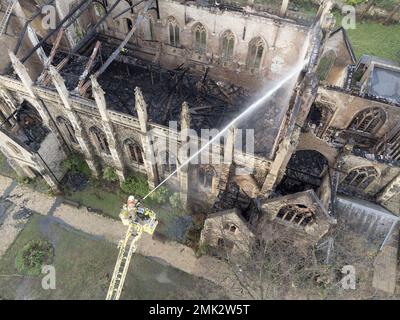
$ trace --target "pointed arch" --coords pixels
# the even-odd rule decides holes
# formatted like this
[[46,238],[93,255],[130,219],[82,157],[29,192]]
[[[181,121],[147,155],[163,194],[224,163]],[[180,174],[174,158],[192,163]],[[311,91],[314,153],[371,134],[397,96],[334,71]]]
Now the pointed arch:
[[180,46],[180,28],[177,20],[173,17],[172,16],[167,19],[167,23],[169,36],[169,42],[171,46],[178,47]]
[[320,61],[316,72],[320,80],[323,81],[327,80],[327,78],[337,58],[337,53],[333,50],[329,50],[323,55]]
[[354,130],[359,131],[370,134],[375,134],[383,125],[386,121],[386,115],[385,111],[381,108],[377,107],[372,107],[363,110],[356,114],[348,128],[350,130]]
[[196,23],[193,27],[192,30],[194,37],[194,51],[198,54],[203,54],[206,52],[207,38],[207,31],[204,25],[200,23]]
[[144,164],[143,151],[139,144],[137,143],[133,140],[129,138],[124,141],[124,147],[129,159],[133,162],[142,165]]
[[341,185],[346,188],[347,187],[352,187],[360,190],[364,190],[369,187],[372,183],[378,179],[379,175],[378,171],[372,166],[366,166],[364,167],[359,167],[351,170],[343,180],[342,179]]
[[111,155],[108,142],[105,134],[102,130],[95,126],[94,126],[89,129],[90,134],[99,153],[104,153],[108,155]]
[[309,208],[302,204],[290,204],[282,207],[279,211],[277,215],[278,219],[286,224],[290,225],[304,228],[309,225],[313,224],[316,220],[315,215],[315,208]]
[[56,119],[60,129],[65,137],[66,137],[69,142],[73,144],[78,144],[78,142],[75,135],[75,131],[72,125],[69,120],[68,120],[63,117],[60,116],[56,118]]
[[198,168],[198,181],[201,187],[205,188],[206,189],[212,189],[214,179],[216,178],[217,174],[215,169],[211,166],[202,166]]
[[43,123],[43,119],[38,111],[31,103],[26,100],[24,100],[16,112],[15,117],[17,123],[24,133],[23,142],[35,149],[40,147],[40,145],[44,140],[50,131]]
[[147,41],[155,41],[154,24],[154,19],[151,14],[146,14],[143,19],[142,25],[144,38]]
[[259,70],[262,64],[263,59],[265,55],[266,49],[266,44],[264,40],[260,37],[257,37],[252,39],[249,43],[248,55],[246,64],[248,69],[252,71],[253,72]]
[[228,61],[233,59],[233,56],[235,44],[235,36],[231,30],[226,30],[221,36],[220,52],[221,58],[224,61]]

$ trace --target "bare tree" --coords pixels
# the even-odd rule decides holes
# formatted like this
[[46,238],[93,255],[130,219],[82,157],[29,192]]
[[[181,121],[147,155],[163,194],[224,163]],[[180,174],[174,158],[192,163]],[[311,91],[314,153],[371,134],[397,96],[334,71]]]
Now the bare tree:
[[384,24],[386,25],[390,24],[395,15],[400,9],[400,4],[399,2],[389,14]]
[[375,4],[376,2],[376,0],[369,0],[365,8],[360,15],[360,20],[363,20],[365,16]]
[[[379,244],[371,242],[362,235],[351,230],[345,222],[340,222],[320,243],[326,242],[327,246],[318,246],[305,241],[292,228],[278,225],[268,230],[268,239],[257,239],[245,250],[246,246],[242,243],[236,242],[234,247],[239,247],[246,251],[232,251],[232,245],[225,246],[222,256],[233,272],[238,283],[249,296],[254,299],[367,299],[392,298],[396,296],[379,292],[372,287],[372,281],[375,259],[379,249]],[[342,285],[343,274],[342,268],[348,265],[353,265],[356,271],[356,290],[346,290]],[[226,239],[226,244],[231,240]]]

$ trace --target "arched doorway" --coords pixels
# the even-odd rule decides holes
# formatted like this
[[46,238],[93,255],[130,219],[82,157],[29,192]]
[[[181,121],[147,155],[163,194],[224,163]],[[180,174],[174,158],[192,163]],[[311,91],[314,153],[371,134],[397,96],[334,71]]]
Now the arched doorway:
[[286,168],[285,174],[282,180],[277,187],[276,191],[284,195],[300,192],[312,189],[316,191],[320,187],[323,178],[329,167],[327,159],[322,154],[317,151],[311,150],[300,150],[293,154]]

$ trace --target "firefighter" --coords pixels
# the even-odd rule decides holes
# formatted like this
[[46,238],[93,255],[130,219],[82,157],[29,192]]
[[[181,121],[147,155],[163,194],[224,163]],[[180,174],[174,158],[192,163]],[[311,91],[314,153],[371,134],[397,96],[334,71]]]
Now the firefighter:
[[137,201],[133,195],[129,196],[127,203],[127,209],[130,214],[133,213],[137,214],[136,213],[138,204],[139,204],[138,199]]

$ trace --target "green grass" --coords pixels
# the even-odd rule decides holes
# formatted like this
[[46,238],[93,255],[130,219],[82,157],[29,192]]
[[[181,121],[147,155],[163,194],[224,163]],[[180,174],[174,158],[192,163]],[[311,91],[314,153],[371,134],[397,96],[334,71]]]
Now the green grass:
[[10,167],[5,156],[1,151],[0,154],[0,174],[11,178],[16,178],[17,176],[16,172]]
[[127,196],[125,195],[117,189],[115,192],[111,193],[110,191],[102,190],[101,188],[97,188],[90,184],[85,190],[81,191],[73,192],[67,195],[66,198],[80,203],[85,206],[100,210],[106,215],[112,218],[119,219],[119,213],[122,206],[127,200]]
[[[0,298],[7,299],[105,299],[107,289],[117,255],[117,246],[104,240],[83,233],[57,223],[50,217],[34,215],[27,224],[24,229],[0,261]],[[224,298],[222,290],[209,282],[139,255],[135,255],[132,260],[121,299],[187,299]],[[56,271],[56,290],[44,290],[41,286],[42,276],[21,276],[15,266],[15,258],[18,251],[32,239],[41,239],[53,243],[55,255],[53,263]]]
[[[79,202],[82,205],[95,209],[100,210],[102,214],[114,219],[119,220],[119,214],[122,207],[127,201],[128,195],[123,192],[116,187],[114,192],[102,189],[101,186],[96,187],[92,184],[90,184],[84,191],[71,192],[64,196],[68,199]],[[148,198],[143,204],[156,212],[159,223],[157,229],[157,233],[162,235],[171,240],[184,241],[181,237],[176,238],[177,232],[177,227],[179,230],[179,219],[188,215],[183,209],[174,209],[167,203],[160,205]]]
[[[364,54],[373,55],[399,63],[400,63],[400,24],[396,24],[387,26],[376,22],[368,21],[356,23],[356,29],[352,30],[353,29],[348,30],[349,37],[357,58],[359,58]],[[341,24],[341,14],[337,11],[334,13],[337,20],[337,25]]]

